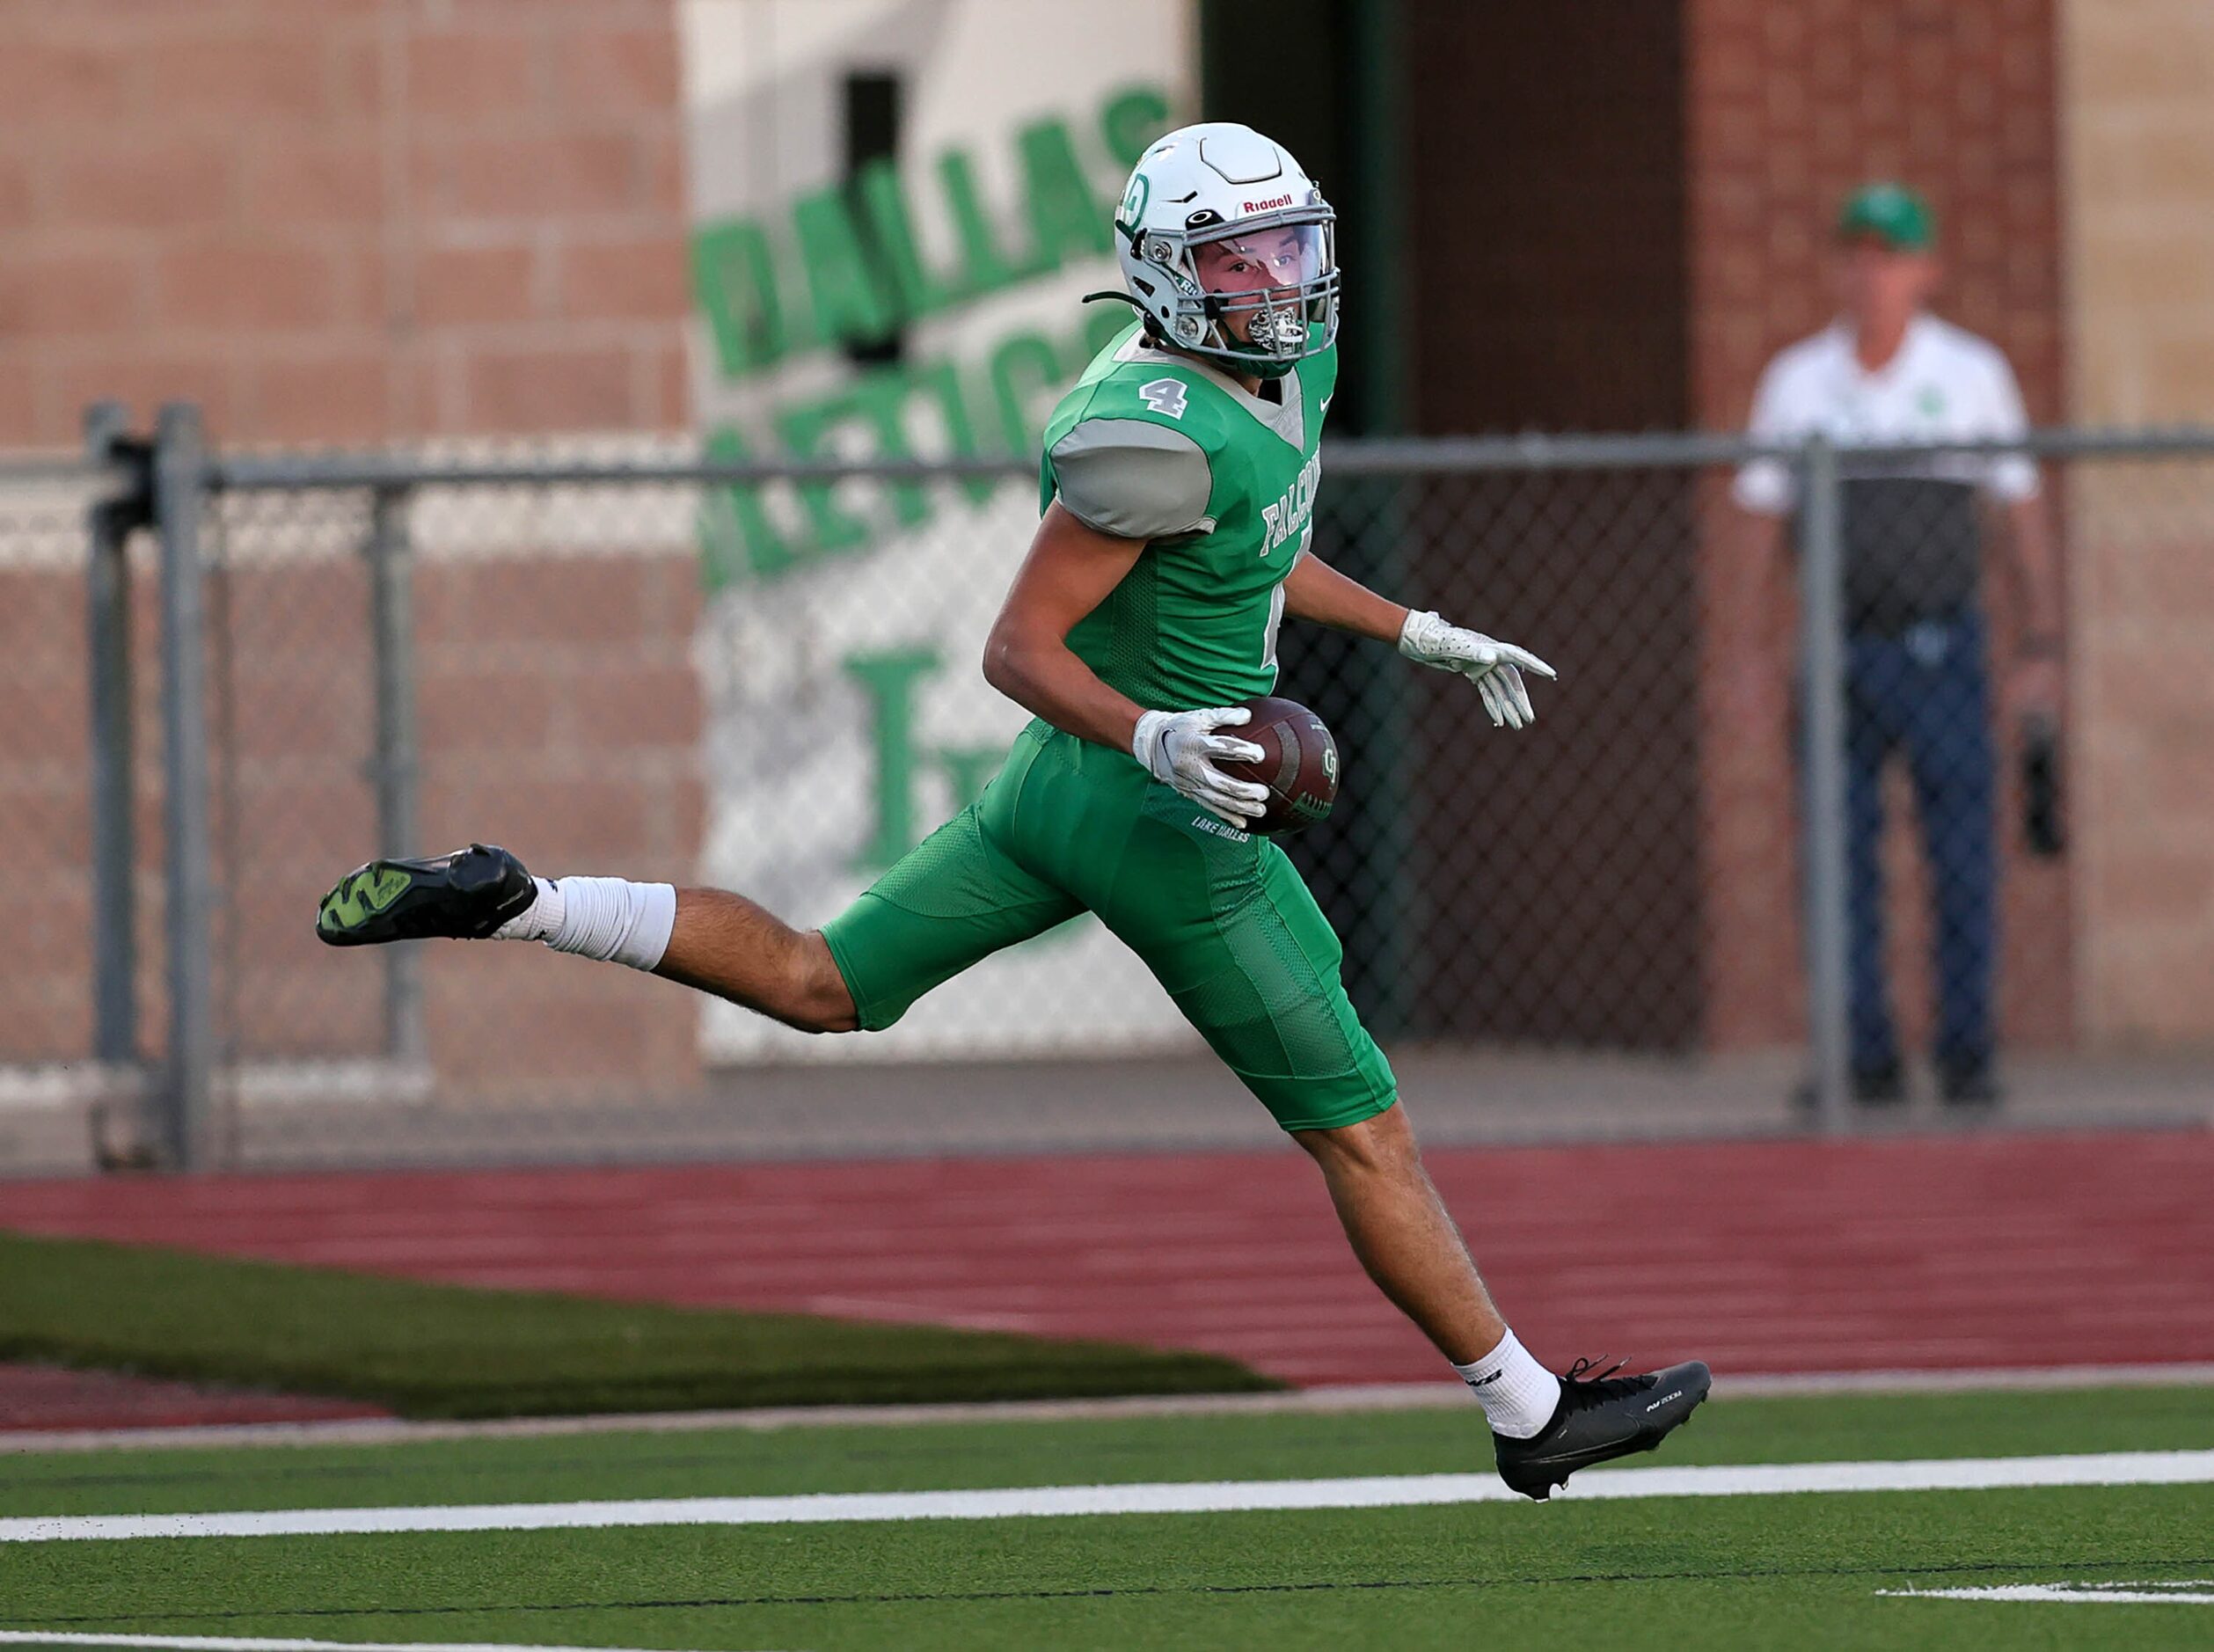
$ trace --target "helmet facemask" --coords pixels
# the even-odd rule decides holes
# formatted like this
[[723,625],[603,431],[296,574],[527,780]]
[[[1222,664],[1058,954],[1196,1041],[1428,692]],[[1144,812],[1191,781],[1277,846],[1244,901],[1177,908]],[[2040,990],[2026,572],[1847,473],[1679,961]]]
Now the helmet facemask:
[[1288,207],[1224,224],[1210,212],[1194,216],[1209,220],[1176,230],[1122,229],[1140,265],[1159,273],[1169,313],[1152,317],[1166,343],[1240,374],[1271,379],[1289,372],[1297,361],[1327,348],[1334,341],[1338,319],[1339,275],[1334,256],[1334,213],[1318,200],[1305,206]]

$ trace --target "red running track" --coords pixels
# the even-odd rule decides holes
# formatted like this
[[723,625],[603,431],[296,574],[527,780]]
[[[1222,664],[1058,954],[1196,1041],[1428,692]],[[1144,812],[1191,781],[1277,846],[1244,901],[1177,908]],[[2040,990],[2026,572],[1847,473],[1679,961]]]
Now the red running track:
[[[1377,1295],[1350,1259],[1310,1164],[1290,1149],[1271,1153],[86,1181],[0,1185],[0,1225],[40,1232],[97,1236],[481,1284],[994,1327],[1212,1349],[1301,1384],[1436,1379],[1438,1357]],[[1732,1373],[2214,1360],[2214,1132],[1441,1150],[1430,1167],[1523,1341],[1549,1362],[1605,1352],[1651,1364],[1696,1355]]]

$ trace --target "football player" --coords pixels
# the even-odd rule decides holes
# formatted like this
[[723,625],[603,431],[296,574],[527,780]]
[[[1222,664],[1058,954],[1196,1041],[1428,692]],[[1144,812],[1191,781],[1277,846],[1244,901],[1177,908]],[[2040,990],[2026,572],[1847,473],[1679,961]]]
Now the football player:
[[1167,134],[1138,159],[1114,224],[1126,298],[1138,313],[1060,402],[1044,434],[1041,524],[986,643],[983,668],[990,683],[1035,714],[985,792],[819,930],[797,930],[740,894],[593,877],[534,878],[506,851],[479,845],[433,860],[377,860],[343,879],[321,904],[318,933],[335,946],[431,936],[523,939],[651,971],[812,1032],[888,1028],[922,995],[984,957],[1090,910],[1138,954],[1214,1050],[1317,1162],[1355,1254],[1383,1291],[1432,1339],[1484,1407],[1507,1483],[1539,1499],[1579,1467],[1651,1447],[1688,1416],[1709,1388],[1703,1363],[1628,1377],[1581,1362],[1558,1377],[1526,1352],[1499,1313],[1422,1167],[1388,1064],[1348,1002],[1336,936],[1281,847],[1246,829],[1267,793],[1216,765],[1261,755],[1235,732],[1248,714],[1236,705],[1275,687],[1277,628],[1287,615],[1392,643],[1411,661],[1468,677],[1495,726],[1520,729],[1534,717],[1524,674],[1553,675],[1534,654],[1372,593],[1310,553],[1321,429],[1334,389],[1340,282],[1331,207],[1288,152],[1248,127],[1209,122]]

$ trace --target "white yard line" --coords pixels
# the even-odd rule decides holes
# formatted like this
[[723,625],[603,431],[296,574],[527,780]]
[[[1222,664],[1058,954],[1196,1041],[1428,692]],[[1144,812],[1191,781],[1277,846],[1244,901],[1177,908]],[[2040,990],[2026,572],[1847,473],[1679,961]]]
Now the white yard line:
[[[992,1489],[475,1505],[301,1509],[180,1515],[29,1517],[0,1519],[0,1542],[576,1529],[1355,1509],[1520,1501],[1493,1474],[1458,1473],[1291,1480],[1165,1482]],[[1972,1490],[2032,1487],[2214,1483],[2214,1450],[2011,1458],[1589,1470],[1560,1495],[1577,1501],[1869,1491]]]
[[[1331,1413],[1465,1407],[1471,1403],[1462,1383],[1451,1381],[1334,1385],[1278,1393],[905,1405],[806,1407],[450,1422],[360,1419],[293,1423],[223,1424],[157,1429],[0,1431],[0,1453],[261,1445],[353,1445],[495,1437],[535,1437],[620,1432],[684,1432],[715,1429],[773,1430],[810,1427],[1110,1419],[1125,1417]],[[2214,1385],[2214,1362],[2169,1364],[1830,1372],[1717,1377],[1713,1394],[1721,1399],[1804,1394],[1898,1393]]]
[[2033,1603],[2214,1604],[2214,1580],[2196,1579],[2173,1584],[2148,1583],[2098,1584],[2039,1583],[1929,1590],[1883,1590],[1876,1591],[1880,1596],[1896,1598]]
[[1884,1371],[1763,1374],[1717,1378],[1714,1392],[1717,1396],[1742,1397],[1808,1394],[1955,1393],[1984,1390],[2037,1391],[2122,1386],[2214,1385],[2214,1362],[2192,1363],[1910,1371]]

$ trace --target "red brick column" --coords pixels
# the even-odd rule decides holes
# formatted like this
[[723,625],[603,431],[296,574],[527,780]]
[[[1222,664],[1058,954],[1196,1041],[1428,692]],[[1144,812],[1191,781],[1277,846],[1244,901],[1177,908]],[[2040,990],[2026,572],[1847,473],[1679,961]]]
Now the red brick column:
[[[2033,422],[2053,422],[2063,414],[2055,32],[2051,0],[1687,0],[1692,405],[1700,425],[1742,429],[1757,376],[1776,349],[1829,321],[1828,230],[1843,193],[1868,178],[1896,177],[1925,192],[1938,214],[1947,275],[1936,306],[1942,314],[1999,345],[2020,378]],[[1706,657],[1705,808],[1709,1042],[1729,1048],[1795,1037],[1801,1012],[1791,770],[1786,757],[1785,617],[1731,608],[1723,567],[1730,511],[1715,502],[1703,553]],[[2072,1018],[2064,866],[2021,859],[2012,796],[2002,800],[2002,838],[2006,844],[2003,1022],[2010,1041],[2065,1039]],[[1905,1032],[1918,1036],[1926,993],[1925,931],[1919,880],[1895,879],[1896,983]],[[1764,694],[1732,698],[1716,663],[1747,648],[1766,650],[1777,665]],[[1904,874],[1913,859],[1902,830],[1890,859]]]

